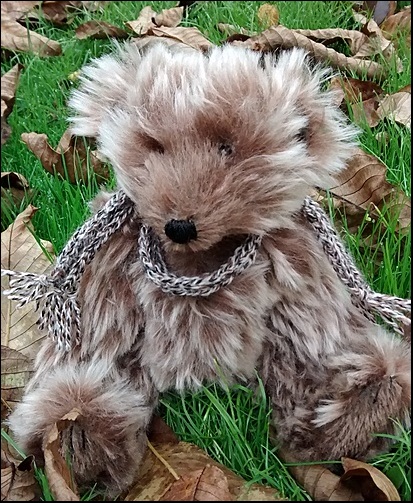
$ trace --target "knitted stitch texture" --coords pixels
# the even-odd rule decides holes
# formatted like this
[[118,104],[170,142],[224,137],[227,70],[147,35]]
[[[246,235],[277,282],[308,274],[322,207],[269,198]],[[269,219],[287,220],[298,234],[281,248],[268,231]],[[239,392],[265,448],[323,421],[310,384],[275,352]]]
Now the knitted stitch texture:
[[[10,276],[10,288],[3,293],[11,299],[18,302],[18,308],[34,300],[36,312],[41,307],[38,323],[41,329],[45,328],[56,342],[59,349],[68,350],[80,341],[80,325],[81,313],[76,299],[78,286],[86,265],[90,263],[98,250],[130,219],[135,210],[133,203],[123,191],[118,191],[95,215],[84,223],[73,235],[58,257],[50,276],[2,269],[1,274]],[[374,292],[364,280],[321,206],[309,197],[304,200],[302,211],[314,230],[337,275],[351,292],[353,301],[369,319],[374,320],[374,316],[378,315],[397,332],[403,333],[401,325],[410,325],[411,321],[407,316],[411,309],[411,300]],[[231,283],[233,279],[254,263],[262,237],[253,235],[248,236],[244,243],[238,247],[226,263],[212,273],[191,277],[175,275],[168,270],[163,258],[159,240],[147,225],[142,225],[138,242],[138,252],[147,277],[166,293],[181,296],[208,296]]]

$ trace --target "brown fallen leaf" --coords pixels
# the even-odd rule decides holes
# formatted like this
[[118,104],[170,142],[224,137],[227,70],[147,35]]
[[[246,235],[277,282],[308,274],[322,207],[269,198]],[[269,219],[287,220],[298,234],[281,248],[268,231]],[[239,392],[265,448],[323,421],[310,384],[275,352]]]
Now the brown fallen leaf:
[[[307,491],[314,501],[401,501],[398,493],[391,481],[381,472],[376,468],[366,463],[348,458],[342,458],[341,462],[345,473],[340,477],[329,470],[326,465],[316,464],[300,464],[296,459],[294,454],[282,449],[279,453],[282,459],[287,463],[288,469],[300,485]],[[275,436],[273,431],[270,436]]]
[[380,119],[386,118],[408,127],[410,130],[411,124],[411,91],[410,86],[405,86],[404,88],[393,94],[388,95],[381,99],[377,110],[377,114]]
[[210,49],[213,45],[209,40],[205,38],[198,28],[192,27],[176,27],[172,28],[166,27],[152,27],[149,33],[155,36],[160,37],[170,38],[185,44],[195,49],[206,51]]
[[329,470],[326,466],[318,464],[310,465],[292,465],[287,465],[289,471],[295,479],[315,501],[363,501],[361,494],[356,488],[347,487],[344,483],[341,482],[340,477]]
[[398,56],[395,48],[392,42],[385,37],[377,23],[371,18],[362,28],[362,32],[367,35],[367,39],[362,43],[357,52],[352,56],[357,59],[370,58],[373,56],[378,55],[390,61],[394,60],[396,65],[397,71],[400,72],[403,70],[403,65],[401,60]]
[[363,43],[365,43],[368,37],[363,33],[357,30],[350,30],[339,28],[327,28],[325,29],[316,29],[312,30],[308,29],[294,29],[293,32],[303,35],[316,42],[323,43],[324,45],[331,44],[340,40],[344,40],[349,46],[351,54],[356,54]]
[[138,37],[130,39],[130,43],[134,44],[140,49],[147,48],[155,44],[163,43],[170,47],[179,47],[180,50],[186,50],[191,52],[196,50],[198,50],[184,43],[172,38],[153,36],[155,35],[147,35],[143,37]]
[[411,222],[411,207],[410,198],[400,189],[389,183],[386,179],[387,168],[380,160],[358,148],[354,153],[344,170],[336,177],[337,185],[330,187],[329,192],[335,208],[346,217],[349,232],[355,233],[368,211],[371,219],[371,226],[365,226],[364,234],[366,238],[372,231],[374,220],[379,218],[381,213],[386,209],[386,214],[397,221],[396,230],[402,234],[408,233]]
[[110,175],[110,171],[106,163],[102,161],[97,151],[90,150],[90,140],[84,140],[71,134],[68,129],[63,135],[56,149],[53,149],[48,142],[48,138],[46,134],[30,133],[22,133],[21,138],[27,146],[36,156],[39,159],[46,171],[52,174],[58,174],[72,183],[75,184],[81,181],[87,184],[90,179],[91,173],[94,171],[99,181],[103,181],[108,179]]
[[37,501],[39,496],[39,490],[34,476],[33,465],[34,457],[30,456],[21,461],[17,460],[8,452],[5,452],[2,448],[1,453],[1,501]]
[[179,439],[173,431],[165,422],[161,417],[155,414],[152,418],[148,431],[148,440],[153,443],[171,443],[175,444],[179,443]]
[[243,42],[237,41],[233,44],[251,48],[252,50],[265,52],[268,51],[273,51],[280,48],[287,49],[294,47],[302,47],[317,60],[326,61],[332,66],[337,68],[351,70],[368,78],[374,77],[380,79],[385,77],[386,72],[383,66],[373,61],[358,59],[352,57],[348,57],[320,43],[314,42],[307,37],[283,26],[281,25],[275,27],[271,27],[256,36],[250,38]]
[[[386,18],[380,27],[384,36],[391,40],[395,40],[400,35],[404,35],[405,40],[410,42],[411,25],[411,6],[409,5],[395,14],[392,15]],[[410,43],[408,44],[410,47]]]
[[228,36],[237,35],[244,35],[250,37],[255,35],[258,33],[252,32],[250,32],[246,29],[242,27],[237,27],[233,25],[224,23],[218,23],[217,26],[218,30],[222,33]]
[[262,4],[257,11],[257,15],[258,21],[262,28],[265,29],[269,28],[271,26],[277,26],[279,23],[279,12],[277,6],[273,4]]
[[[234,501],[278,501],[283,500],[275,489],[256,484],[249,484],[240,477],[236,475],[227,468],[211,459],[203,450],[192,444],[184,442],[177,443],[154,443],[153,447],[156,453],[148,449],[140,469],[138,482],[131,489],[124,499],[126,501],[159,501],[168,499],[168,491],[172,489],[173,493],[182,499],[182,490],[188,499],[193,494],[194,486],[204,473],[206,477],[205,484],[198,485],[199,493],[195,500],[202,501],[212,501],[225,496],[229,498],[228,492]],[[206,470],[208,464],[210,468]]]
[[378,125],[380,121],[380,117],[377,112],[379,106],[379,102],[378,98],[371,98],[351,105],[353,120],[356,124],[362,125],[365,123],[372,128]]
[[6,207],[10,208],[14,206],[19,207],[26,196],[29,201],[33,194],[33,192],[26,178],[19,173],[13,172],[1,172],[1,198],[2,210]]
[[100,1],[60,1],[62,0],[54,1],[48,0],[41,2],[26,14],[31,21],[43,18],[56,26],[61,26],[72,23],[75,16],[80,13],[85,9],[93,12],[103,7],[108,2]]
[[305,36],[313,41],[328,45],[336,42],[343,39],[349,46],[351,54],[356,54],[362,44],[365,43],[368,37],[363,33],[357,30],[353,30],[338,28],[328,28],[324,29],[316,29],[312,30],[308,29],[293,29],[294,32]]
[[1,1],[1,47],[10,51],[20,51],[31,52],[40,56],[53,56],[60,55],[62,51],[61,47],[59,43],[35,32],[28,30],[24,24],[19,24],[18,20],[23,19],[24,15],[41,3],[40,2],[22,1]]
[[139,15],[136,20],[130,21],[125,22],[125,25],[138,35],[142,36],[148,34],[148,32],[154,25],[153,19],[156,15],[156,12],[150,6],[146,6],[141,10]]
[[384,94],[383,90],[379,85],[369,81],[361,80],[345,76],[339,76],[331,78],[330,82],[330,88],[341,88],[344,92],[344,99],[350,103],[356,103],[367,100],[372,98],[376,98]]
[[[1,233],[1,267],[4,269],[43,274],[49,271],[53,266],[31,232],[32,227],[31,220],[38,209],[30,204],[6,230]],[[32,359],[37,353],[42,340],[47,335],[38,329],[37,322],[38,316],[34,311],[32,302],[16,310],[16,303],[1,295],[1,344],[22,353]],[[9,285],[9,277],[1,276],[1,290],[7,289]],[[53,253],[51,242],[41,241],[43,247],[51,254]]]
[[373,466],[366,463],[348,458],[342,458],[342,462],[345,472],[339,480],[349,486],[357,487],[361,493],[365,501],[402,501],[397,490],[391,481],[383,473]]
[[141,11],[137,20],[127,22],[124,24],[137,34],[141,36],[149,34],[154,27],[161,27],[161,26],[173,28],[178,26],[182,20],[184,11],[184,6],[177,6],[169,9],[165,9],[158,13],[149,6],[145,6]]
[[21,399],[23,395],[24,389],[30,378],[33,372],[33,361],[25,355],[18,351],[2,345],[1,348],[2,361],[1,370],[1,389],[2,407],[1,420],[3,421],[8,414],[13,410],[15,406]]
[[45,471],[51,492],[57,501],[81,501],[77,493],[77,489],[73,480],[68,466],[60,452],[60,433],[66,429],[71,427],[72,423],[80,414],[80,410],[73,409],[60,420],[52,426],[46,435],[43,441],[43,450],[45,465]]
[[397,7],[397,2],[393,0],[387,1],[379,1],[364,1],[361,9],[368,11],[372,14],[374,21],[379,25],[389,16],[393,15]]
[[380,98],[384,93],[380,86],[370,81],[365,81],[343,76],[331,78],[330,85],[330,89],[337,89],[343,91],[340,95],[341,99],[337,101],[337,105],[341,105],[343,100],[345,100],[344,106],[350,105],[352,109],[353,121],[358,124],[366,123],[371,127],[375,127],[380,122],[380,118],[376,112],[379,106]]
[[129,36],[125,30],[103,21],[97,21],[93,20],[84,23],[78,26],[75,31],[76,38],[81,39],[86,39],[88,38],[97,39],[114,38],[123,39]]
[[182,20],[184,11],[184,6],[179,6],[168,9],[164,9],[159,13],[155,15],[154,19],[154,23],[156,26],[175,27],[179,25]]
[[19,64],[16,64],[7,72],[1,77],[1,129],[2,127],[1,136],[1,145],[5,144],[11,133],[11,129],[6,120],[13,108],[15,100],[15,95],[21,71],[23,67]]
[[233,501],[232,495],[229,491],[228,482],[227,478],[222,470],[216,466],[206,465],[205,468],[183,475],[170,486],[160,499],[160,501]]

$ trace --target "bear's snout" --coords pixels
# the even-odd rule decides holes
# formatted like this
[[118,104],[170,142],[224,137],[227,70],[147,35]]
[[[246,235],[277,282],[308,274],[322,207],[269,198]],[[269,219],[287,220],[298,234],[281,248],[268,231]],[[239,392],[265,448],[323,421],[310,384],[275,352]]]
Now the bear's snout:
[[195,240],[197,237],[197,232],[195,224],[192,220],[181,220],[171,219],[165,226],[164,230],[167,237],[176,243],[181,244],[185,244],[192,240]]

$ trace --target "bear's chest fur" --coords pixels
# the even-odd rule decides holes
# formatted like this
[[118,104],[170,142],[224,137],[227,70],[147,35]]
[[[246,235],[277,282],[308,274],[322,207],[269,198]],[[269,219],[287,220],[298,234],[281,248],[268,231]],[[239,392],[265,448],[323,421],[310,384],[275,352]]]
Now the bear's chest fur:
[[185,388],[195,388],[205,381],[220,379],[229,384],[234,378],[252,377],[266,334],[265,318],[272,301],[265,275],[268,269],[268,261],[261,258],[239,277],[235,278],[231,284],[206,297],[181,297],[164,293],[142,274],[135,290],[144,313],[145,327],[141,349],[141,361],[149,370],[156,387],[161,391],[171,388],[181,390]]

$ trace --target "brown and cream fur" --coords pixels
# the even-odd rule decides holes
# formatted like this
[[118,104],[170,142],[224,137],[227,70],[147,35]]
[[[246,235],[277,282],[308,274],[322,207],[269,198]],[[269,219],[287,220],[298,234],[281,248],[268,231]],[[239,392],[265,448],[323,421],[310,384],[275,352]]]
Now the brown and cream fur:
[[[114,493],[131,483],[143,454],[145,433],[160,391],[194,389],[211,380],[253,380],[257,368],[272,402],[279,439],[301,460],[325,460],[348,456],[364,459],[388,447],[386,439],[373,434],[394,432],[394,419],[405,420],[410,406],[410,349],[397,337],[366,319],[352,304],[350,295],[335,273],[311,229],[299,211],[305,197],[314,186],[326,187],[345,164],[354,149],[355,131],[333,103],[333,94],[322,89],[328,74],[318,67],[310,68],[304,53],[296,49],[276,57],[229,46],[212,49],[209,54],[169,49],[161,43],[143,53],[129,45],[88,65],[70,104],[76,112],[72,126],[75,134],[97,137],[100,149],[113,165],[119,185],[136,204],[136,217],[101,249],[83,275],[79,295],[82,312],[82,343],[69,353],[59,352],[51,339],[46,341],[37,359],[37,372],[10,421],[14,434],[24,449],[37,453],[47,428],[76,406],[82,413],[72,429],[62,436],[62,451],[69,450],[78,483],[103,481]],[[152,227],[160,238],[169,268],[178,275],[197,275],[218,269],[250,232],[263,237],[256,262],[230,284],[207,297],[182,297],[166,294],[146,277],[136,251],[141,221]],[[164,226],[172,218],[194,220],[199,237],[187,244],[175,244],[165,235]],[[110,195],[102,193],[99,200],[104,201]]]

